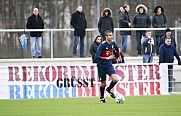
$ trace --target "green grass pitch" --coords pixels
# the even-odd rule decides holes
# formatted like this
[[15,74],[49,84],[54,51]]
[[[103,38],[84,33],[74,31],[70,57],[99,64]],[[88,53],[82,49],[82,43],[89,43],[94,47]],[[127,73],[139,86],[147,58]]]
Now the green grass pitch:
[[107,97],[106,98],[107,103],[105,104],[100,103],[98,97],[84,98],[71,98],[49,99],[37,99],[15,100],[0,100],[0,116],[181,116],[181,95],[163,95],[159,96],[127,96],[124,104],[117,104],[113,98]]

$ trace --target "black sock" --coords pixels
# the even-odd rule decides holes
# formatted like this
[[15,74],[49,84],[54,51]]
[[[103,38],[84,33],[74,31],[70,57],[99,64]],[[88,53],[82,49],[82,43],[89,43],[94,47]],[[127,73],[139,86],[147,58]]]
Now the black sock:
[[112,81],[109,86],[108,89],[109,90],[110,90],[114,87],[117,82],[114,82]]
[[105,86],[100,86],[100,90],[101,96],[100,98],[104,98],[104,94]]

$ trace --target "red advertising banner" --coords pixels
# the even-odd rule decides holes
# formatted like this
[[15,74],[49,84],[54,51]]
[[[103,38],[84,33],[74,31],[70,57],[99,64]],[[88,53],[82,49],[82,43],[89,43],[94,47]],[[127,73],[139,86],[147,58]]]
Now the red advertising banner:
[[[74,66],[70,65],[68,66],[16,66],[0,67],[0,99],[17,99],[40,98],[51,98],[74,97],[84,97],[99,96],[99,91],[100,83],[97,78],[97,69],[96,65],[78,65]],[[168,94],[167,89],[168,91],[168,82],[167,78],[162,78],[164,73],[165,67],[160,68],[158,64],[144,64],[136,65],[116,64],[114,66],[118,76],[119,81],[113,89],[114,93],[118,95],[121,94],[125,96],[146,95],[153,95]],[[107,75],[107,86],[111,82],[111,78]]]

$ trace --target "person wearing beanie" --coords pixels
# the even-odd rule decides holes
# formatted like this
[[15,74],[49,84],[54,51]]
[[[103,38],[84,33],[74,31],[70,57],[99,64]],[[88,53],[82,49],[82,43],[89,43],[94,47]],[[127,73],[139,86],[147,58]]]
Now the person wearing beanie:
[[[166,28],[165,31],[165,35],[160,38],[160,40],[158,48],[159,50],[159,48],[165,41],[166,36],[167,38],[171,38],[171,45],[172,43],[175,47],[176,49],[176,43],[175,38],[170,34],[172,33],[170,29],[171,28]],[[159,51],[158,54],[156,55],[159,55]]]

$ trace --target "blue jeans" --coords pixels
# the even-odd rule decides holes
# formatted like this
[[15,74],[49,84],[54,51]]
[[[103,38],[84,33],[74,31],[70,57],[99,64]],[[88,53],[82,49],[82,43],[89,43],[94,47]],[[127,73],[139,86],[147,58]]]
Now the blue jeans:
[[168,92],[172,92],[172,87],[173,73],[173,65],[168,65]]
[[143,56],[143,63],[152,63],[153,61],[153,55],[149,55],[145,54]]
[[[31,53],[32,57],[38,55],[38,56],[42,56],[42,37],[30,37],[31,51]],[[36,53],[37,50],[37,55]]]
[[85,36],[79,36],[75,36],[74,39],[73,52],[73,56],[77,55],[77,48],[79,41],[79,37],[80,37],[80,56],[84,56],[84,40]]
[[120,51],[125,52],[126,52],[127,46],[128,41],[127,43],[128,40],[128,35],[122,35],[122,50]]

